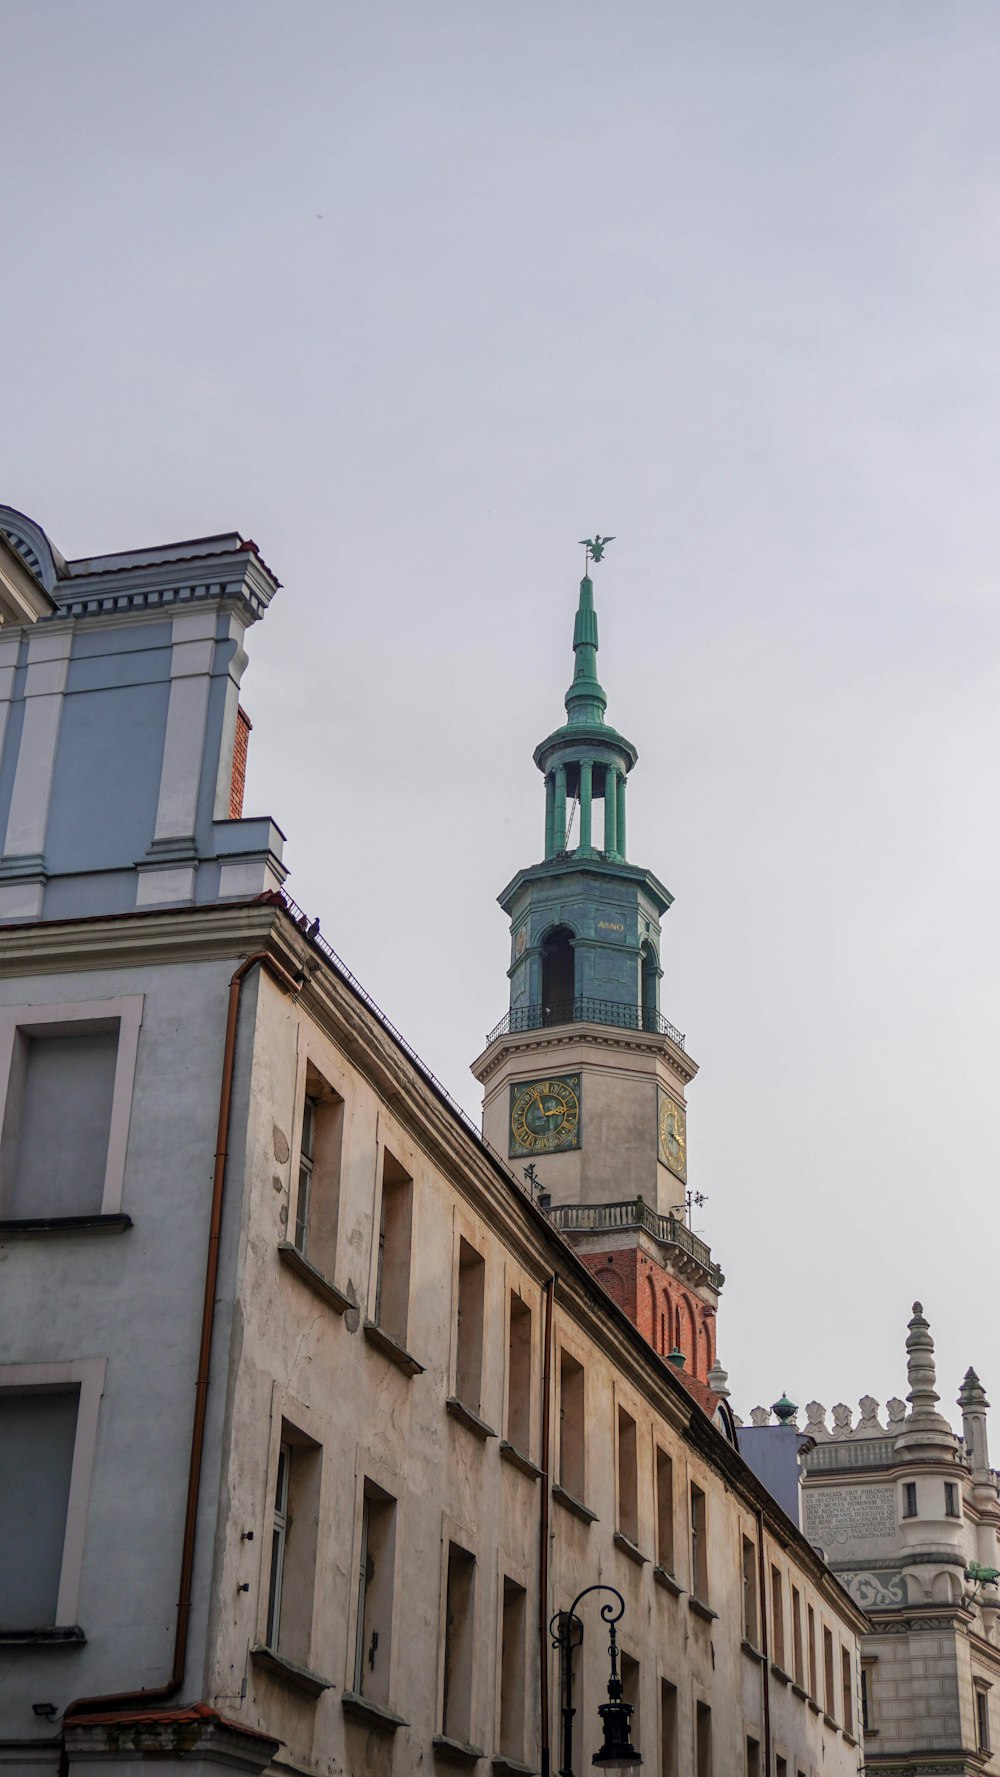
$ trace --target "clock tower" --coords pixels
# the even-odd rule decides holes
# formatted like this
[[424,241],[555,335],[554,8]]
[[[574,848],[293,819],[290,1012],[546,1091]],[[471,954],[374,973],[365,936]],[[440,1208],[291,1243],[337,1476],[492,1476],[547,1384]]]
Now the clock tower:
[[638,758],[635,745],[605,721],[607,698],[597,676],[598,630],[590,563],[601,559],[607,538],[590,541],[573,634],[574,672],[565,697],[566,720],[535,747],[534,760],[546,785],[543,859],[519,871],[498,898],[510,921],[509,1008],[472,1067],[484,1088],[483,1135],[516,1169],[532,1166],[542,1201],[554,1222],[659,1351],[683,1356],[689,1373],[703,1382],[715,1357],[714,1318],[722,1277],[706,1245],[688,1228],[686,1090],[697,1070],[681,1034],[660,1011],[662,921],[673,898],[656,875],[627,859],[626,784]]

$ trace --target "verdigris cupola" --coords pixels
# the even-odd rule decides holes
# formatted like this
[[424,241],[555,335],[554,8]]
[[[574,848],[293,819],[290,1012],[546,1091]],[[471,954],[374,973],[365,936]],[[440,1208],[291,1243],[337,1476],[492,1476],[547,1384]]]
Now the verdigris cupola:
[[[641,1291],[658,1349],[688,1351],[703,1382],[715,1357],[711,1318],[722,1278],[706,1247],[688,1228],[685,1090],[697,1071],[682,1034],[661,1012],[661,922],[673,898],[656,874],[627,858],[626,785],[638,758],[636,746],[606,720],[607,697],[598,676],[598,623],[591,570],[611,538],[589,538],[573,631],[574,674],[565,696],[565,719],[536,746],[533,758],[544,782],[544,836],[541,859],[518,871],[498,898],[510,921],[509,1008],[472,1067],[484,1090],[484,1135],[513,1165],[529,1166],[557,1224],[602,1263],[609,1230],[636,1262],[662,1264],[668,1247],[679,1280],[675,1294]],[[626,1284],[624,1300],[635,1301],[635,1288]]]

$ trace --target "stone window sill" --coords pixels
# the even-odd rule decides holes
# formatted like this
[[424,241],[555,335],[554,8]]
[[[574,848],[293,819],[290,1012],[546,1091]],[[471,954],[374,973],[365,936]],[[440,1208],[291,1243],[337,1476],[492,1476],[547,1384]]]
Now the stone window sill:
[[13,1629],[0,1629],[0,1647],[27,1645],[35,1647],[49,1646],[58,1647],[85,1645],[87,1639],[84,1630],[78,1625],[62,1627],[52,1627]]
[[648,1559],[634,1542],[623,1532],[616,1530],[613,1535],[613,1544],[639,1566],[645,1565]]
[[404,1718],[388,1708],[349,1690],[342,1694],[342,1707],[345,1714],[364,1721],[369,1725],[389,1733],[394,1733],[399,1726],[409,1726]]
[[808,1694],[803,1687],[793,1680],[791,1687],[793,1694],[801,1700],[808,1701]]
[[688,1608],[696,1615],[708,1622],[717,1620],[719,1613],[703,1601],[691,1594],[688,1599]]
[[540,1467],[514,1445],[505,1439],[501,1439],[499,1447],[501,1458],[511,1464],[530,1479],[535,1480],[540,1479],[542,1471]]
[[289,1660],[268,1646],[261,1644],[251,1648],[251,1657],[255,1665],[267,1671],[273,1676],[313,1698],[317,1698],[326,1690],[332,1688],[332,1681],[297,1663]]
[[758,1647],[745,1637],[741,1641],[741,1647],[744,1654],[752,1660],[762,1665],[765,1664],[765,1656]]
[[854,1747],[858,1745],[858,1741],[856,1739],[847,1729],[842,1729],[842,1737],[849,1746]]
[[376,1323],[365,1319],[363,1329],[366,1340],[370,1343],[407,1376],[411,1377],[424,1373],[424,1368],[403,1346]]
[[484,1442],[497,1436],[496,1431],[473,1410],[454,1395],[446,1399],[446,1411],[456,1419],[478,1438]]
[[504,1755],[496,1755],[491,1762],[493,1771],[500,1777],[522,1777],[536,1777],[535,1768],[520,1760]]
[[555,1484],[552,1489],[552,1498],[566,1510],[587,1525],[597,1521],[597,1514],[579,1500],[559,1484]]
[[278,1244],[279,1260],[318,1296],[339,1314],[343,1314],[356,1305],[291,1242],[281,1240]]
[[791,1676],[777,1663],[772,1661],[770,1668],[772,1675],[782,1684],[788,1686],[791,1682]]
[[839,1726],[835,1718],[823,1711],[823,1719],[826,1726],[836,1732]]
[[443,1734],[433,1736],[432,1745],[435,1753],[450,1762],[466,1765],[472,1765],[485,1755],[482,1748],[452,1738]]
[[133,1228],[132,1218],[125,1214],[117,1213],[41,1218],[22,1218],[0,1221],[0,1241],[51,1236],[119,1234]]
[[675,1597],[683,1596],[684,1589],[677,1581],[673,1574],[661,1564],[656,1564],[653,1569],[654,1580],[669,1593]]
[[821,1706],[809,1695],[807,1699],[810,1710],[814,1713],[818,1715],[822,1714]]

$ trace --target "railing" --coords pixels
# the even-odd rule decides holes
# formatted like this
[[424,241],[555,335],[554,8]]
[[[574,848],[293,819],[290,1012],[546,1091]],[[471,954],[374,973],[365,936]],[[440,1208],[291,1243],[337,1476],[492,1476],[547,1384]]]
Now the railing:
[[553,1225],[562,1232],[609,1232],[636,1228],[646,1230],[664,1244],[672,1244],[686,1253],[708,1272],[715,1287],[721,1288],[724,1280],[721,1268],[712,1261],[710,1247],[693,1233],[681,1219],[674,1215],[663,1215],[651,1209],[641,1196],[633,1200],[592,1206],[579,1204],[549,1207],[548,1216]]
[[583,1021],[629,1029],[649,1031],[669,1038],[678,1048],[685,1049],[685,1035],[656,1010],[614,1000],[587,998],[576,999],[548,1006],[517,1006],[512,1008],[487,1038],[488,1045],[500,1036]]

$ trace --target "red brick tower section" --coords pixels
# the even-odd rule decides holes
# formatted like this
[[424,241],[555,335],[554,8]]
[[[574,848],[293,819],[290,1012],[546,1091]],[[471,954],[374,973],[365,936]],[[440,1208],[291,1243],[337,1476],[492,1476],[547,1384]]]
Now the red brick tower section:
[[[687,1375],[705,1384],[716,1359],[716,1321],[718,1297],[725,1279],[719,1267],[712,1262],[710,1250],[677,1215],[657,1215],[639,1198],[632,1203],[605,1206],[615,1230],[586,1232],[568,1225],[563,1228],[589,1270],[659,1355],[682,1354]],[[556,1223],[571,1222],[572,1212],[553,1212]]]

